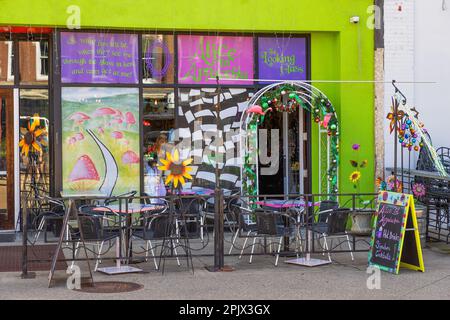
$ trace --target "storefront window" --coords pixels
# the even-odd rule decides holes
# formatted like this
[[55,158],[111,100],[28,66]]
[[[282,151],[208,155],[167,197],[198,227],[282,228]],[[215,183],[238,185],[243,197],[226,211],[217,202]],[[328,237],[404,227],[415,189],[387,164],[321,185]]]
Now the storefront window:
[[63,190],[70,192],[99,191],[106,196],[117,195],[133,191],[140,192],[139,119],[139,94],[137,88],[91,87],[62,87],[62,94],[62,168]]
[[149,84],[154,83],[174,83],[174,35],[142,35],[143,65],[143,83]]
[[224,85],[251,85],[253,81],[247,81],[253,78],[254,55],[253,52],[253,37],[213,36],[191,35],[178,35],[178,82],[181,84],[216,84],[216,75],[221,79],[227,79]]
[[48,84],[49,66],[49,45],[48,40],[42,40],[40,41],[25,41],[19,42],[19,52],[20,80],[22,84],[32,85]]
[[[20,120],[19,124],[20,128],[19,136],[20,146],[20,188],[21,192],[25,192],[33,197],[36,196],[48,195],[50,190],[50,147],[48,142],[49,132],[49,111],[48,90],[40,89],[22,89],[20,92]],[[34,160],[36,165],[32,166]],[[32,158],[34,153],[35,158]]]
[[[222,170],[220,179],[222,188],[229,190],[240,187],[239,132],[241,114],[246,109],[249,99],[252,95],[252,90],[244,88],[222,88],[220,96],[220,124],[219,131],[223,140],[216,145],[215,137],[217,133],[217,115],[215,107],[219,96],[216,88],[181,88],[179,92],[179,106],[177,124],[180,135],[184,138],[190,137],[192,143],[190,156],[194,158],[193,177],[192,185],[213,188],[215,184],[215,166],[216,160]],[[217,146],[219,154],[217,158],[215,152]]]
[[85,33],[83,32],[61,32],[61,79],[62,83],[108,83],[137,84],[139,75],[138,72],[138,36],[134,34]]
[[144,135],[143,139],[144,149],[144,191],[147,195],[154,196],[162,196],[165,194],[164,179],[164,172],[159,171],[156,167],[160,164],[160,159],[166,158],[166,152],[170,152],[174,144],[175,114],[174,89],[154,88],[145,88],[143,94],[144,111],[143,114],[143,129]]
[[[258,37],[258,68],[259,72],[258,79],[280,80],[307,80],[306,38]],[[265,85],[275,81],[262,81],[261,83]]]
[[14,84],[14,62],[13,64],[14,58],[14,47],[12,41],[0,41],[0,84]]

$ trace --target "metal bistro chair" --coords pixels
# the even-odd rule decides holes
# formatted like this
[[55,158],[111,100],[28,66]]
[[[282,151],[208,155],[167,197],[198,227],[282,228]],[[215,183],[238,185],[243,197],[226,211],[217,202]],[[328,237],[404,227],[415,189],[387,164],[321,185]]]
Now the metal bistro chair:
[[262,209],[255,209],[256,221],[256,234],[253,241],[249,263],[252,263],[252,261],[256,239],[267,238],[279,238],[276,253],[275,265],[277,267],[283,238],[286,237],[295,238],[296,242],[296,248],[295,250],[298,258],[299,253],[298,249],[299,239],[296,225],[297,223],[296,219],[292,216],[288,214],[277,211],[274,211]]
[[352,261],[354,261],[353,251],[351,253],[351,245],[349,236],[346,230],[347,223],[350,210],[349,208],[339,208],[338,202],[329,200],[326,200],[321,202],[319,210],[315,215],[317,217],[317,221],[311,222],[309,226],[314,233],[319,235],[319,241],[322,237],[324,241],[323,253],[327,252],[329,261],[331,261],[330,249],[328,245],[327,239],[344,237],[345,238],[349,248]]
[[[36,243],[42,231],[44,234],[44,242],[47,242],[47,237],[48,225],[50,224],[51,227],[55,236],[59,236],[66,208],[64,202],[61,200],[45,196],[40,199],[40,203],[39,208],[40,213],[36,216],[34,224],[37,225],[36,232],[34,239],[34,243]],[[44,210],[43,207],[48,207]]]
[[[254,215],[254,210],[252,210],[248,203],[239,197],[236,201],[230,201],[228,205],[228,221],[234,221],[234,225],[236,226],[234,234],[228,254],[231,254],[232,250],[234,247],[237,237],[242,233],[240,232],[246,233],[244,243],[239,256],[239,259],[241,259],[246,245],[249,237],[252,232],[256,232],[256,223],[253,219]],[[233,224],[229,224],[230,226]]]
[[[97,257],[94,271],[97,271],[98,265],[99,264],[105,242],[113,240],[117,240],[120,238],[121,226],[121,216],[107,207],[92,205],[84,205],[78,208],[78,215],[79,219],[78,232],[73,232],[72,239],[78,239],[75,250],[74,256],[75,260],[81,243],[81,237],[80,232],[82,232],[85,243],[94,243],[94,249],[96,245],[98,249],[97,253],[93,250]],[[75,261],[72,261],[72,268],[73,266]],[[110,249],[108,249],[104,254]]]
[[207,233],[207,228],[205,227],[206,211],[204,210],[205,206],[205,201],[200,198],[186,198],[182,197],[176,200],[176,226],[177,234],[182,237],[186,237],[190,239],[200,238],[202,243],[204,242],[205,229]]
[[105,200],[103,204],[104,205],[106,206],[115,203],[113,202],[117,202],[123,198],[129,198],[128,203],[132,203],[134,195],[135,196],[137,192],[138,191],[129,191],[131,192],[124,193],[119,195],[113,196]]
[[[152,212],[147,212],[142,215],[142,225],[132,227],[130,240],[134,237],[144,240],[146,242],[145,253],[145,261],[148,261],[149,252],[151,252],[156,270],[159,270],[159,266],[156,259],[155,252],[156,245],[153,245],[152,241],[163,241],[171,236],[171,228],[169,228],[170,216],[166,213],[169,207],[167,203],[163,204],[157,204],[162,208],[155,210],[150,211]],[[180,265],[177,251],[175,246],[174,251],[177,260],[177,264]]]

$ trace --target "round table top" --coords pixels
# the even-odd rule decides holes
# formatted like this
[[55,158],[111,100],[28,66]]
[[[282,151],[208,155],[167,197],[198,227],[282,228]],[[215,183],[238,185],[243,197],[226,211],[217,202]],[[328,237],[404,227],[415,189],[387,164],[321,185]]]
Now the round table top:
[[153,204],[128,203],[128,206],[124,204],[120,205],[116,205],[114,204],[102,206],[95,208],[94,211],[103,211],[106,209],[105,208],[110,210],[114,212],[115,213],[122,213],[129,214],[143,212],[153,211],[163,209],[164,207],[163,205]]

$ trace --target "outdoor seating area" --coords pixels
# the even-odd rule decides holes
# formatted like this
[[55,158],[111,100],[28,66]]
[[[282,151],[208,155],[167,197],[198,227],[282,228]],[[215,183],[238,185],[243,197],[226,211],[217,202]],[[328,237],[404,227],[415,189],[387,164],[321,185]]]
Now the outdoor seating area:
[[[208,212],[214,205],[215,195],[188,195],[176,194],[163,197],[136,196],[135,191],[123,195],[107,198],[94,197],[42,198],[36,200],[39,204],[28,210],[26,246],[31,253],[34,246],[45,244],[57,244],[52,263],[61,262],[60,249],[66,263],[72,268],[76,265],[86,265],[93,272],[101,272],[109,274],[118,274],[132,272],[142,272],[142,265],[146,270],[150,264],[154,270],[164,273],[166,260],[176,261],[180,271],[195,272],[192,261],[195,256],[215,256],[220,249],[223,256],[235,256],[244,263],[251,263],[261,255],[274,256],[273,265],[277,266],[290,258],[299,258],[314,255],[331,263],[335,254],[349,254],[353,260],[353,252],[367,252],[369,248],[369,234],[352,234],[350,213],[356,209],[358,195],[333,195],[335,200],[323,200],[324,195],[284,196],[278,198],[273,196],[245,197],[233,194],[223,198],[223,215],[225,223],[221,248],[217,248],[214,224],[215,212]],[[366,194],[366,198],[375,199],[377,194]],[[33,263],[33,255],[27,257],[27,264]],[[56,270],[48,270],[52,276]]]

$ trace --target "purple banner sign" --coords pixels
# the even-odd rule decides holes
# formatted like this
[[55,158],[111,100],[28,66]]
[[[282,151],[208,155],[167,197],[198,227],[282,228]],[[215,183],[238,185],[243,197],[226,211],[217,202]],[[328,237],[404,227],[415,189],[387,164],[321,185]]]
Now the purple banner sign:
[[182,84],[216,84],[216,80],[207,80],[210,78],[214,78],[218,75],[220,79],[235,79],[235,80],[221,82],[226,85],[237,84],[251,84],[252,82],[239,80],[241,79],[253,79],[253,41],[251,37],[211,36],[204,36],[182,35],[178,37],[178,82]]
[[[307,76],[306,49],[306,38],[286,38],[262,37],[258,39],[259,79],[284,80],[306,80]],[[263,81],[262,83],[268,83]]]
[[117,83],[134,84],[138,83],[138,35],[120,34],[88,33],[64,32],[61,35],[61,81],[64,83]]

